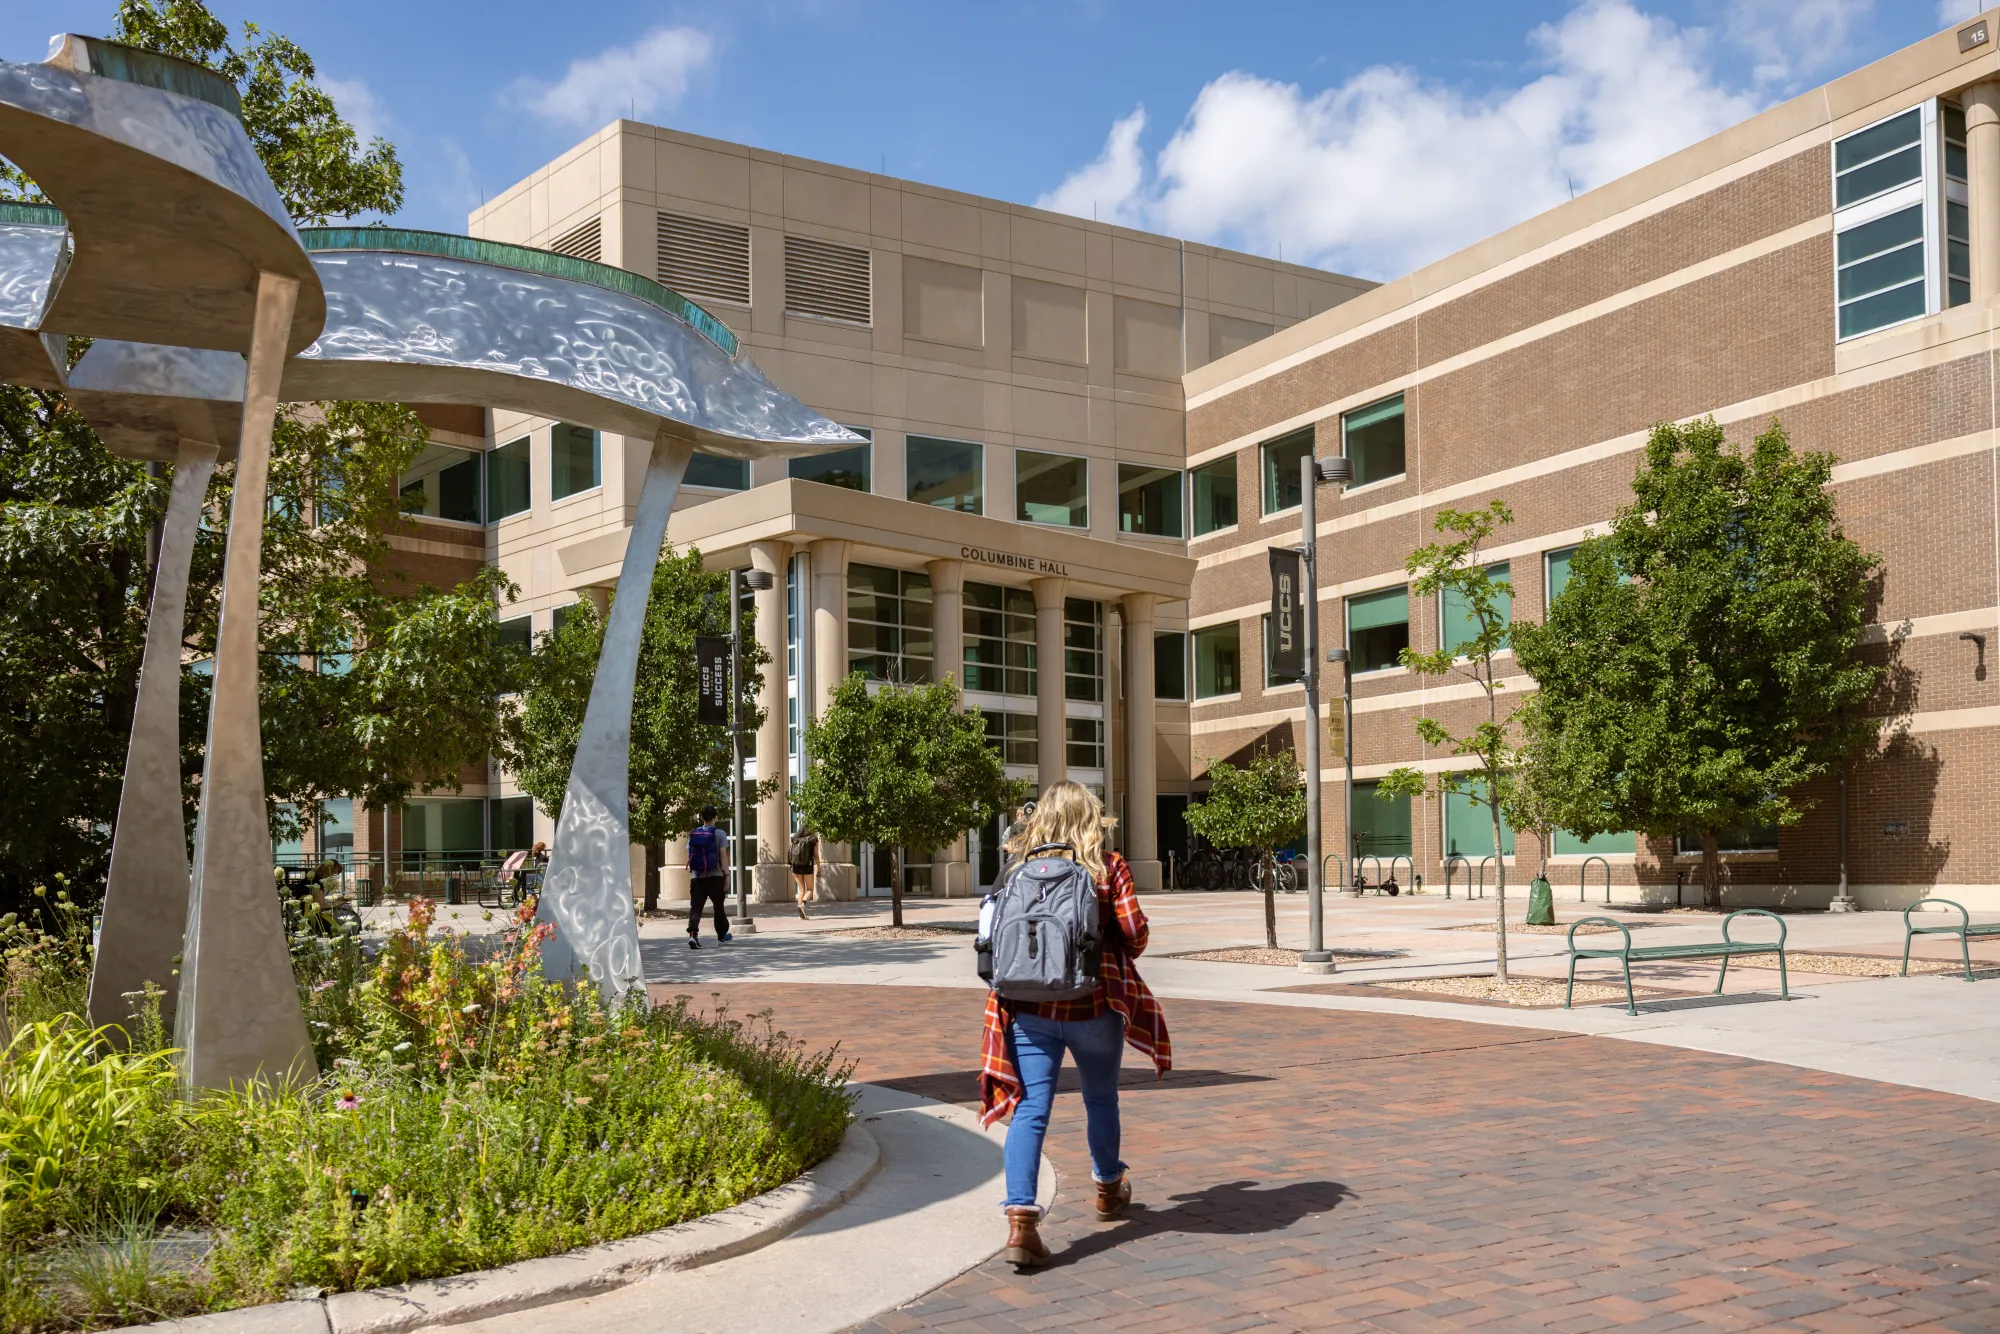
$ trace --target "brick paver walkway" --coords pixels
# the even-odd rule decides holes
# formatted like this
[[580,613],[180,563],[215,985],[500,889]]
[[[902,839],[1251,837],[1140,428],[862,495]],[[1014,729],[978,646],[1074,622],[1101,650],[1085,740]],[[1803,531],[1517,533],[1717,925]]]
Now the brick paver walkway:
[[[1634,1043],[1413,1017],[1169,1001],[1179,1071],[1162,1084],[1128,1067],[1124,1134],[1139,1203],[1126,1221],[1099,1225],[1082,1207],[1088,1180],[1081,1108],[1072,1090],[1060,1098],[1048,1146],[1062,1185],[1047,1234],[1058,1260],[1037,1273],[991,1262],[868,1328],[883,1331],[1205,1330],[1716,1329],[1996,1331],[2000,1318],[2000,1106],[1795,1068]],[[785,1030],[815,1045],[838,1039],[859,1065],[855,1076],[948,1100],[971,1101],[980,992],[916,988],[754,984],[718,991],[738,1016],[768,1007]]]

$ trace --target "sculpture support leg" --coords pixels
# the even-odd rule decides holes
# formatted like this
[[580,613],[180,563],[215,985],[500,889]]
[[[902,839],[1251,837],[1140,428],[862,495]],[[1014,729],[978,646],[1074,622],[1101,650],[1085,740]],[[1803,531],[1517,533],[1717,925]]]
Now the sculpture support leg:
[[103,915],[90,983],[88,1011],[93,1026],[124,1025],[134,1008],[125,997],[151,983],[164,991],[162,1019],[171,1027],[176,994],[174,975],[188,913],[189,871],[181,789],[179,709],[187,584],[202,505],[218,452],[216,446],[180,441],[157,560],[144,651],[108,875]]
[[583,967],[610,998],[644,987],[631,885],[629,786],[631,715],[639,648],[652,579],[665,538],[669,515],[693,448],[686,442],[662,437],[655,441],[603,637],[601,651],[551,852],[537,916],[556,925],[556,935],[543,949],[543,966],[548,977],[574,978]]
[[176,1036],[183,1053],[182,1080],[189,1089],[224,1088],[258,1080],[316,1076],[316,1066],[295,983],[271,867],[270,838],[262,769],[258,675],[260,567],[272,426],[298,282],[264,272],[259,282],[227,543],[210,716],[187,915]]

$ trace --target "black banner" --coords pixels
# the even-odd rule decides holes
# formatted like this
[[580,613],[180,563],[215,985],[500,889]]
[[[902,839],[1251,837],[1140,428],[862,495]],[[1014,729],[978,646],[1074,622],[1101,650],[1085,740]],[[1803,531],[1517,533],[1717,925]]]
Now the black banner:
[[730,721],[730,641],[728,637],[696,635],[695,650],[699,675],[697,723],[706,726],[727,726]]
[[1303,681],[1305,673],[1303,626],[1301,618],[1302,574],[1300,553],[1295,549],[1274,547],[1269,549],[1271,582],[1270,643],[1270,676],[1277,681]]

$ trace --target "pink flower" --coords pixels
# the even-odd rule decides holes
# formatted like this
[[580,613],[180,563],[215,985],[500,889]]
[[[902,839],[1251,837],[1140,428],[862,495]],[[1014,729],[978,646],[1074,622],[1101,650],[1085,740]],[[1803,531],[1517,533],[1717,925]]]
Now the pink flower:
[[336,986],[338,984],[333,980],[324,980],[314,985],[313,990],[315,994],[323,992]]
[[350,1091],[344,1091],[336,1101],[335,1105],[338,1110],[348,1111],[357,1110],[361,1103],[360,1096]]

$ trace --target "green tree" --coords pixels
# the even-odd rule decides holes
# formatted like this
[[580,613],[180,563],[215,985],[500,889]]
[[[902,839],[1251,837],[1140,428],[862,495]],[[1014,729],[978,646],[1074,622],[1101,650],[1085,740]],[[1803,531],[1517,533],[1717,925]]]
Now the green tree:
[[1185,814],[1188,827],[1215,847],[1256,849],[1263,869],[1263,893],[1267,948],[1278,948],[1275,920],[1275,849],[1300,837],[1306,829],[1306,798],[1300,766],[1291,750],[1274,751],[1262,747],[1247,766],[1240,768],[1218,759],[1209,765],[1210,791],[1201,802],[1190,806]]
[[[696,635],[726,635],[730,629],[727,573],[705,569],[698,549],[664,552],[654,573],[641,640],[632,707],[630,794],[631,838],[651,850],[692,830],[704,805],[729,806],[732,751],[727,727],[698,723],[699,676],[694,643]],[[553,818],[560,812],[602,643],[603,623],[591,602],[573,603],[560,628],[537,644],[510,765],[520,786]],[[744,608],[739,621],[744,652],[742,716],[747,749],[765,715],[756,705],[770,653],[755,639],[754,611]],[[745,797],[750,803],[777,789],[778,777],[768,775]]]
[[1869,743],[1877,728],[1860,711],[1884,673],[1858,656],[1879,561],[1842,534],[1828,484],[1834,460],[1827,454],[1795,452],[1777,420],[1744,452],[1731,447],[1712,418],[1654,427],[1628,504],[1604,536],[1584,542],[1573,558],[1568,583],[1541,627],[1520,626],[1516,652],[1540,685],[1532,738],[1568,796],[1564,827],[1583,835],[1627,829],[1664,837],[1696,832],[1701,840],[1704,904],[1721,906],[1719,835],[1730,827],[1795,824],[1807,806],[1797,792]]
[[[287,407],[274,430],[263,593],[266,768],[271,799],[307,807],[334,792],[385,804],[426,786],[455,786],[462,765],[480,762],[502,739],[508,716],[493,709],[492,696],[514,686],[518,665],[496,642],[497,598],[513,590],[491,571],[453,590],[421,590],[379,574],[386,528],[398,522],[397,480],[427,439],[413,412],[395,405],[323,404]],[[0,385],[0,574],[10,592],[0,603],[0,799],[14,815],[0,831],[0,907],[19,907],[29,886],[64,873],[86,897],[102,876],[122,773],[150,592],[149,536],[163,515],[169,481],[161,470],[110,456],[60,395]],[[363,149],[296,44],[247,26],[241,46],[197,0],[120,6],[117,38],[210,65],[235,80],[242,95],[245,124],[295,217],[308,223],[400,206],[402,172],[393,148],[378,141]],[[217,468],[191,570],[186,653],[194,661],[211,652],[232,468]],[[182,685],[183,776],[200,772],[208,677],[190,671]],[[0,162],[0,197],[39,198],[34,182]]]
[[1402,664],[1428,676],[1462,675],[1478,686],[1484,697],[1486,717],[1468,731],[1457,736],[1431,716],[1417,718],[1414,728],[1427,747],[1448,748],[1451,757],[1474,760],[1477,767],[1440,773],[1430,780],[1413,767],[1396,768],[1377,785],[1377,798],[1420,797],[1431,790],[1442,803],[1455,794],[1488,810],[1496,863],[1496,976],[1503,984],[1509,980],[1506,928],[1506,873],[1501,817],[1510,793],[1513,751],[1506,724],[1499,715],[1498,698],[1503,686],[1495,671],[1495,657],[1509,642],[1512,587],[1506,580],[1495,578],[1480,551],[1497,527],[1512,522],[1511,510],[1498,498],[1480,510],[1441,509],[1434,520],[1435,530],[1452,538],[1419,548],[1406,560],[1413,595],[1439,598],[1446,608],[1447,642],[1434,652],[1400,651]]
[[865,842],[892,849],[892,922],[902,926],[902,858],[905,849],[930,850],[948,844],[972,828],[986,825],[1025,795],[1026,783],[1007,779],[1000,756],[987,742],[983,718],[976,708],[958,712],[958,689],[950,679],[923,685],[885,684],[873,691],[859,672],[848,675],[835,689],[827,709],[807,723],[805,744],[812,766],[792,801],[802,820],[826,840],[857,845]]

